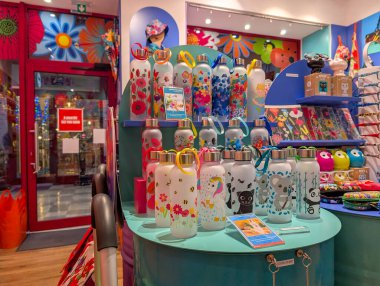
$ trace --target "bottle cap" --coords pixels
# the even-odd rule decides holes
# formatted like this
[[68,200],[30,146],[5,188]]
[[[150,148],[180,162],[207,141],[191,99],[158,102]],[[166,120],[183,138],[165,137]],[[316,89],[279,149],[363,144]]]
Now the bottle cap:
[[158,50],[157,53],[157,60],[166,60],[168,56],[168,54],[166,50]]
[[316,156],[316,149],[298,149],[298,154],[300,157],[301,158],[315,158]]
[[197,59],[197,63],[208,63],[208,58],[206,54],[202,54],[198,55],[196,59]]
[[204,161],[207,162],[219,162],[221,158],[220,153],[219,151],[210,151],[212,152],[208,152],[204,153]]
[[255,119],[254,122],[254,126],[257,127],[265,127],[265,121],[261,119]]
[[177,55],[177,63],[184,62],[182,56],[181,58],[181,54],[179,52]]
[[137,49],[136,51],[136,55],[139,57],[146,58],[147,56],[147,50],[143,49]]
[[223,149],[222,155],[223,159],[234,159],[235,157],[235,150],[231,150],[225,149],[224,151]]
[[162,163],[172,163],[174,164],[175,162],[176,154],[171,152],[160,152],[159,157],[159,162]]
[[191,126],[191,121],[186,119],[180,119],[178,122],[178,128],[186,129],[189,128],[190,130]]
[[244,66],[245,64],[245,60],[242,58],[236,58],[234,62],[235,64],[235,66]]
[[149,158],[150,156],[150,160],[158,160],[159,158],[159,154],[160,156],[161,151],[159,151],[153,150],[155,151],[150,151]]
[[230,119],[229,122],[229,127],[240,127],[240,120],[236,119]]
[[184,154],[180,154],[180,161],[181,165],[192,165],[194,162],[194,155],[191,153],[182,153]]
[[287,159],[287,151],[285,150],[272,150],[271,153],[271,158],[274,159]]
[[262,61],[258,60],[256,60],[253,66],[253,68],[260,69],[262,69]]
[[251,161],[252,157],[252,152],[250,151],[236,151],[235,154],[235,161]]
[[227,63],[227,59],[225,57],[221,57],[219,63],[220,64],[226,64]]
[[203,127],[210,126],[211,126],[209,121],[208,118],[209,117],[203,117],[202,120],[202,125]]
[[287,151],[287,155],[288,159],[290,157],[296,157],[297,153],[297,149],[293,148],[287,148],[285,150]]
[[159,127],[158,120],[159,119],[153,118],[147,118],[145,124],[146,128],[157,128]]

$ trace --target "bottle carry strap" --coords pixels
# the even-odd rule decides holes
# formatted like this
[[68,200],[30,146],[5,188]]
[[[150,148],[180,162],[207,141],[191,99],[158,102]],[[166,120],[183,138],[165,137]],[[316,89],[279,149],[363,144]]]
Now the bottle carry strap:
[[[220,135],[224,134],[224,128],[222,124],[218,118],[214,116],[210,116],[209,115],[208,120],[211,126],[215,131],[218,135]],[[219,128],[219,129],[216,127],[215,122],[218,124]]]
[[243,136],[244,138],[248,136],[249,134],[249,129],[245,121],[240,117],[236,117],[232,119],[236,119],[238,120],[242,123],[244,127],[246,132],[243,131]]
[[272,136],[272,131],[270,123],[266,116],[262,115],[264,116],[262,116],[258,119],[264,120],[262,121],[265,121],[265,127],[267,130],[270,136]]
[[189,118],[185,118],[184,120],[190,121],[190,125],[193,133],[194,135],[194,139],[197,138],[198,134],[197,129],[196,131],[195,125],[194,125],[192,120]]
[[181,151],[179,151],[176,155],[176,164],[177,166],[183,174],[189,175],[193,175],[195,173],[191,172],[188,172],[184,170],[180,161],[180,158],[181,154],[189,153],[193,153],[196,163],[196,170],[198,171],[200,168],[200,161],[199,157],[195,148],[186,148]]
[[[264,152],[261,156],[257,161],[255,165],[255,167],[257,171],[256,175],[262,175],[266,173],[269,165],[269,161],[271,157],[271,151],[274,150],[278,150],[278,148],[276,147],[270,146],[270,148]],[[264,167],[261,169],[258,168],[262,162],[264,160],[265,160]]]
[[211,67],[213,69],[218,65],[223,55],[222,53],[219,53],[217,57],[212,64]]
[[247,74],[248,76],[250,72],[254,67],[257,60],[255,59],[253,59],[249,65],[247,70]]
[[179,53],[179,54],[181,58],[190,68],[194,68],[195,66],[195,61],[193,56],[187,51],[182,51],[182,49]]

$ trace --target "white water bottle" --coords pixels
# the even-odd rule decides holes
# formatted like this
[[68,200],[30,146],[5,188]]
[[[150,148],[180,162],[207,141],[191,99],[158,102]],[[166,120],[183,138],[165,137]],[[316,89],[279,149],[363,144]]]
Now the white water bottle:
[[287,151],[283,150],[271,150],[271,161],[269,164],[267,172],[268,173],[269,185],[268,216],[268,220],[273,223],[287,223],[291,221],[292,217],[292,213],[291,211],[292,207],[291,194],[290,196],[292,182],[291,179],[291,166],[286,161],[287,157],[286,156]]
[[257,148],[260,149],[264,147],[269,145],[269,133],[265,126],[265,121],[260,119],[256,119],[255,121],[254,119],[254,127],[251,131],[250,133],[251,143],[252,146]]
[[316,219],[320,217],[320,167],[316,159],[316,149],[299,149],[298,154],[300,158],[296,166],[296,176],[297,202],[297,206],[296,211],[297,217],[305,219]]
[[228,149],[240,150],[242,148],[243,144],[243,138],[246,137],[249,131],[247,126],[245,124],[245,128],[247,133],[246,135],[240,127],[241,120],[237,118],[234,118],[229,120],[229,124],[228,128],[225,133],[225,148]]
[[230,107],[230,118],[239,117],[243,118],[245,120],[247,117],[247,71],[244,65],[244,59],[240,58],[235,59],[234,68],[231,74],[231,84]]
[[252,151],[235,151],[235,162],[231,170],[231,206],[233,214],[237,214],[252,213],[254,204],[254,180],[256,173],[255,167],[251,164],[252,156]]
[[231,195],[231,191],[232,185],[231,187],[232,169],[233,164],[234,166],[235,160],[234,158],[235,150],[224,150],[222,154],[223,159],[222,164],[225,170],[225,179],[226,199],[226,215],[228,216],[233,215],[233,212],[231,206],[232,197]]
[[149,160],[146,170],[147,177],[146,178],[146,189],[147,211],[147,215],[152,217],[154,216],[155,202],[155,170],[156,168],[159,164],[158,159],[160,151],[150,151]]
[[208,56],[206,54],[202,54],[197,56],[197,65],[193,69],[193,83],[192,87],[193,101],[193,117],[194,121],[201,121],[202,117],[206,117],[212,115],[212,70],[209,64]]
[[270,153],[265,151],[269,149],[260,149],[261,155],[262,155],[261,162],[256,162],[258,165],[256,169],[256,174],[254,183],[255,191],[255,198],[254,213],[257,215],[267,215],[267,207],[269,196],[269,180],[267,172],[265,169],[265,165],[269,166],[268,165],[270,161]]
[[225,170],[220,161],[220,151],[213,151],[204,153],[204,162],[200,171],[200,183],[201,187],[200,194],[199,217],[203,228],[207,230],[220,230],[224,228],[226,224],[225,187]]
[[265,73],[262,68],[262,62],[259,60],[255,60],[248,68],[248,88],[247,105],[248,115],[247,120],[250,121],[257,119],[263,115],[265,111],[265,98],[266,94],[265,89]]
[[207,148],[216,147],[217,145],[217,134],[213,127],[211,125],[208,117],[203,117],[202,120],[202,128],[199,133],[199,144],[200,148],[207,147]]
[[296,211],[296,193],[297,195],[296,186],[296,166],[297,162],[296,161],[297,149],[293,148],[288,148],[286,149],[287,153],[287,163],[289,163],[291,167],[292,177],[291,175],[292,184],[291,188],[292,208],[292,212],[295,213]]
[[162,150],[162,134],[159,128],[159,124],[157,119],[151,118],[145,120],[145,129],[142,134],[142,174],[143,178],[146,179],[146,167],[148,162],[149,154],[148,154],[150,150]]
[[179,163],[174,166],[170,172],[170,194],[171,210],[170,214],[171,218],[171,223],[170,227],[172,235],[178,238],[188,238],[196,235],[197,233],[198,216],[197,207],[197,172],[194,163],[194,155],[189,153],[178,153],[179,159]]
[[186,114],[187,118],[192,118],[192,111],[193,107],[192,96],[192,68],[184,61],[184,57],[186,57],[186,53],[184,52],[180,52],[177,57],[177,63],[174,67],[173,71],[174,75],[173,82],[174,86],[183,88],[185,100],[186,110]]
[[184,149],[185,148],[190,148],[194,147],[194,140],[196,136],[197,135],[193,133],[193,131],[191,127],[192,121],[189,119],[182,119],[178,121],[178,127],[174,134],[174,146],[176,151],[180,151]]
[[170,227],[170,189],[169,189],[171,181],[170,180],[170,172],[174,166],[175,162],[175,154],[171,153],[161,152],[159,155],[159,164],[155,170],[155,219],[157,227]]
[[227,122],[229,118],[229,103],[231,90],[230,87],[230,73],[229,69],[226,64],[226,57],[221,57],[217,66],[213,69],[212,88],[212,115],[219,119],[219,120],[223,122]]

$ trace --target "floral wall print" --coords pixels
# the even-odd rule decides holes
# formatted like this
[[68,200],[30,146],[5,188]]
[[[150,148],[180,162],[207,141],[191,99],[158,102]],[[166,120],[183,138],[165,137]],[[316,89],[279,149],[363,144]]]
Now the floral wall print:
[[0,54],[0,60],[14,60],[19,58],[19,28],[18,23],[19,19],[18,10],[17,8],[7,7],[0,7],[0,47],[1,45]]

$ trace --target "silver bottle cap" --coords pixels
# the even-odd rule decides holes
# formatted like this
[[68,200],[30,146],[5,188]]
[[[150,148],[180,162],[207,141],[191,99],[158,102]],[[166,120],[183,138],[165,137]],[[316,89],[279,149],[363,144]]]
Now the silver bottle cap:
[[227,59],[225,57],[221,57],[219,63],[220,64],[226,64],[227,63]]
[[290,157],[296,157],[297,153],[297,149],[293,148],[287,148],[285,150],[287,151],[287,155],[288,159]]
[[202,120],[202,125],[203,127],[210,126],[211,126],[209,121],[208,118],[209,117],[203,117]]
[[235,66],[244,66],[245,64],[245,60],[242,58],[236,58],[234,62]]
[[262,69],[262,61],[258,60],[256,60],[254,64],[253,68],[258,69]]
[[158,119],[154,118],[147,118],[145,124],[146,128],[158,128],[159,126],[159,124]]
[[316,156],[316,149],[298,149],[298,154],[300,157],[301,158],[315,158]]
[[162,163],[175,163],[176,154],[171,152],[160,152],[159,157],[159,162]]
[[181,165],[192,165],[194,162],[194,155],[191,153],[182,153],[184,154],[180,154],[180,161]]
[[185,129],[190,129],[191,125],[190,120],[186,119],[180,119],[178,122],[178,128]]
[[257,127],[265,127],[265,121],[261,119],[255,119],[254,122],[254,126]]
[[182,62],[184,62],[179,52],[177,55],[177,63]]
[[145,57],[143,58],[147,57],[147,50],[143,49],[137,49],[136,51],[136,55],[140,57]]
[[223,150],[222,155],[223,159],[234,159],[235,154],[235,150],[231,150],[225,149],[227,150]]
[[161,151],[150,151],[149,156],[150,160],[158,160],[159,158],[159,154],[160,156]]
[[229,127],[240,127],[240,120],[236,119],[230,119],[229,122]]
[[277,159],[287,159],[287,151],[285,150],[272,150],[271,153],[271,158],[276,160]]
[[251,161],[252,157],[252,152],[250,151],[236,151],[235,154],[235,160],[238,161]]
[[202,54],[198,55],[196,59],[197,59],[197,63],[208,63],[208,56],[205,54]]
[[210,151],[212,152],[208,152],[204,153],[204,161],[207,162],[219,162],[221,158],[220,158],[221,156],[219,155],[221,155],[219,151]]

